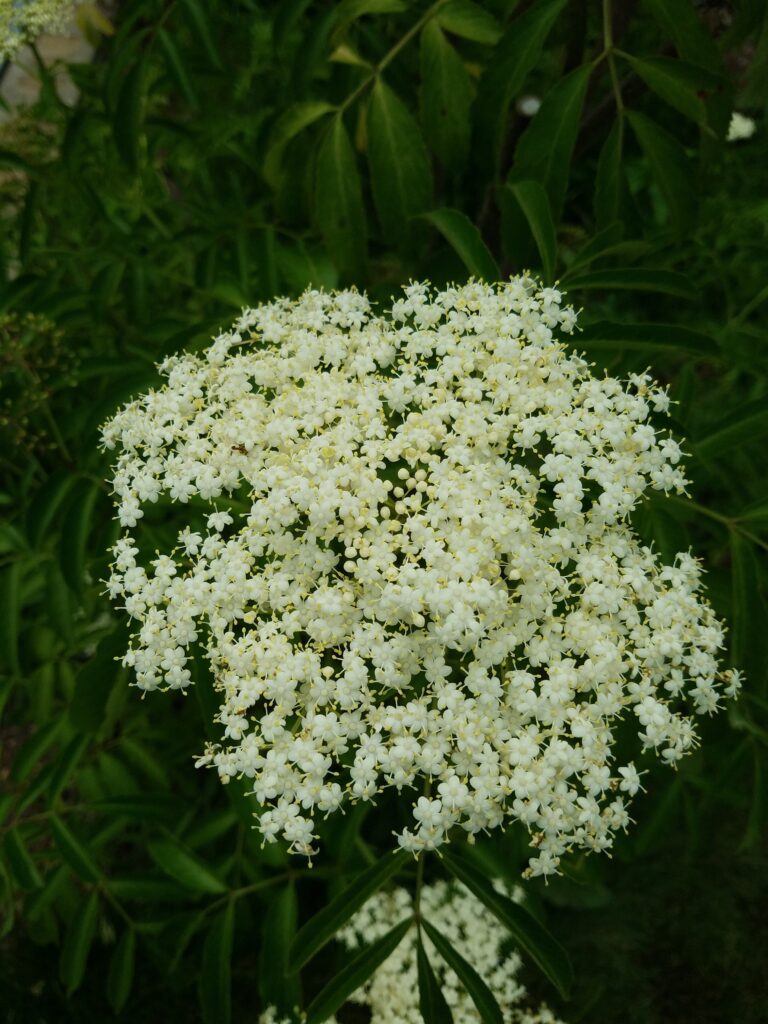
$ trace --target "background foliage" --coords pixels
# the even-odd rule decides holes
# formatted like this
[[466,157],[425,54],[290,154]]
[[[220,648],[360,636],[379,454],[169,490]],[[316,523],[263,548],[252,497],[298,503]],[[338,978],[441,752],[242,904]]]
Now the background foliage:
[[[672,390],[675,426],[688,441],[693,500],[650,501],[636,525],[667,557],[690,546],[705,559],[712,600],[730,625],[731,660],[748,674],[739,703],[704,725],[702,748],[674,774],[648,760],[647,794],[635,803],[636,826],[609,857],[574,858],[561,879],[526,884],[533,910],[566,947],[576,968],[572,998],[566,1005],[532,968],[529,984],[572,1022],[659,1024],[759,1021],[768,999],[758,951],[768,939],[766,855],[768,704],[766,598],[768,519],[766,334],[768,22],[761,0],[716,3],[669,0],[600,4],[586,0],[440,0],[432,4],[389,1],[126,0],[91,64],[70,67],[82,96],[74,110],[62,105],[46,71],[38,107],[0,126],[0,458],[3,472],[0,538],[0,907],[0,976],[6,1021],[78,1021],[129,1013],[145,1020],[178,1013],[218,1024],[257,1020],[258,1006],[312,998],[342,957],[331,943],[299,974],[288,971],[287,949],[296,927],[375,860],[391,841],[386,823],[360,809],[330,822],[312,874],[276,846],[261,851],[244,788],[193,770],[214,695],[202,671],[190,695],[139,697],[118,661],[126,631],[102,594],[113,524],[97,426],[126,399],[156,382],[155,361],[182,347],[201,346],[245,304],[315,286],[355,283],[383,300],[409,279],[497,278],[527,267],[560,284],[583,313],[575,346],[616,374],[650,367]],[[478,846],[485,866],[516,879],[526,858],[524,837],[513,832]],[[731,145],[724,138],[734,105],[759,120],[755,139]],[[161,506],[149,527],[164,548],[169,510]],[[525,117],[524,95],[543,98],[539,113]],[[437,860],[426,863],[428,878],[445,872]]]

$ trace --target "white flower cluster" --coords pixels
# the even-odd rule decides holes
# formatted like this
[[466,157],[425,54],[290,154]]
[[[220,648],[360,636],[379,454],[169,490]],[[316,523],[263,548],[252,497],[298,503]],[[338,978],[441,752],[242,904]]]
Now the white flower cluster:
[[[490,911],[460,884],[440,881],[421,889],[420,912],[476,971],[486,983],[498,1002],[505,1024],[562,1024],[544,1004],[534,1009],[528,1005],[526,989],[517,977],[522,963],[519,953],[510,946],[509,934]],[[372,1024],[421,1024],[417,967],[417,934],[415,926],[408,932],[395,950],[351,1000],[369,1006]],[[336,936],[348,949],[355,950],[382,937],[413,911],[411,895],[405,889],[397,888],[389,892],[378,892]],[[423,931],[423,945],[454,1019],[465,1024],[480,1024],[481,1018],[471,998],[452,969],[448,966]],[[520,901],[523,892],[519,889],[512,895]]]
[[668,396],[643,373],[623,382],[596,375],[556,337],[573,330],[577,318],[557,292],[524,275],[494,286],[474,282],[437,292],[413,283],[385,316],[374,314],[364,294],[310,292],[247,311],[201,355],[174,356],[160,367],[168,383],[126,406],[104,427],[104,445],[121,449],[114,474],[120,523],[132,529],[161,495],[186,507],[186,521],[171,552],[143,558],[131,532],[116,543],[109,591],[137,624],[126,659],[143,690],[190,686],[190,646],[203,644],[220,694],[224,743],[210,745],[198,764],[213,764],[224,782],[245,775],[262,807],[259,822],[266,841],[284,837],[293,850],[311,854],[317,820],[347,801],[374,800],[383,786],[407,791],[415,823],[398,838],[411,851],[437,848],[456,825],[471,834],[519,819],[533,835],[532,873],[552,873],[568,848],[606,849],[628,821],[626,801],[640,786],[635,765],[613,761],[618,722],[672,764],[696,744],[692,715],[714,711],[720,692],[735,693],[738,674],[717,672],[724,631],[700,593],[700,565],[686,553],[668,567],[635,538],[628,517],[647,490],[683,492],[680,447],[651,420],[668,408]]
[[754,134],[756,130],[756,122],[751,118],[735,110],[732,114],[727,133],[726,140],[730,142],[735,142],[745,140],[751,138]]
[[26,42],[35,38],[43,32],[62,29],[71,18],[76,4],[73,0],[0,0],[0,59],[7,59],[13,56],[17,49]]

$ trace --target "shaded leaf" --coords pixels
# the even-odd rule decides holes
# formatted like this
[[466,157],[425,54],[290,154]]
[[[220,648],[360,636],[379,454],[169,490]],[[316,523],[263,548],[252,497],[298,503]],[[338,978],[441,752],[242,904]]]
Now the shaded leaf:
[[117,97],[113,122],[113,131],[116,147],[119,154],[130,171],[135,174],[139,169],[141,149],[141,139],[145,93],[146,65],[146,56],[142,56],[125,76]]
[[649,164],[655,182],[669,209],[671,226],[678,237],[682,237],[694,219],[696,202],[692,173],[688,158],[681,144],[667,132],[645,115],[634,111],[628,111],[626,116]]
[[730,415],[706,435],[695,442],[695,452],[699,457],[707,459],[722,456],[729,456],[735,447],[758,440],[768,432],[768,409],[763,399],[743,405],[735,414]]
[[661,27],[666,38],[672,39],[681,57],[693,63],[717,71],[721,62],[717,46],[705,28],[693,5],[686,0],[646,0],[646,4]]
[[544,279],[548,284],[553,280],[556,256],[556,239],[555,226],[548,198],[544,188],[536,181],[516,181],[505,186],[515,197],[529,225],[541,258]]
[[582,110],[587,87],[592,70],[592,64],[586,64],[575,69],[558,81],[545,97],[541,107],[521,136],[516,149],[513,167],[514,180],[521,178],[532,179],[542,184],[549,198],[554,220],[558,222],[567,191],[572,153],[579,130]]
[[419,1008],[424,1024],[453,1024],[453,1016],[443,994],[420,938],[417,943],[417,972],[419,996]]
[[473,93],[469,76],[463,62],[434,19],[423,27],[420,38],[420,64],[421,78],[419,96],[420,117],[424,136],[431,151],[449,174],[456,177],[466,164],[470,140],[470,111]]
[[451,850],[445,850],[442,861],[454,877],[469,889],[507,928],[522,952],[530,957],[555,986],[563,997],[567,998],[572,982],[573,972],[567,953],[552,935],[526,910],[507,897],[498,893],[486,878],[466,858]]
[[379,76],[374,85],[368,110],[368,156],[373,194],[385,238],[391,240],[409,233],[408,219],[430,206],[432,187],[429,160],[418,125],[406,107]]
[[263,174],[266,181],[273,187],[277,187],[280,177],[283,153],[288,143],[301,132],[327,114],[333,112],[336,108],[328,102],[316,100],[311,100],[298,103],[288,108],[277,121],[272,131],[263,164]]
[[164,28],[158,28],[156,36],[164,52],[170,73],[175,80],[182,94],[191,108],[196,109],[198,105],[197,97],[179,51],[173,38]]
[[735,667],[741,669],[746,673],[749,685],[759,694],[765,693],[768,680],[768,644],[766,640],[766,604],[763,594],[764,583],[756,551],[750,541],[737,532],[732,530],[730,538],[730,550],[733,606],[730,641],[731,657]]
[[59,552],[59,562],[64,578],[75,594],[81,594],[85,583],[85,569],[87,545],[91,529],[94,509],[100,491],[95,483],[89,480],[82,480],[78,484],[63,520]]
[[533,5],[520,16],[512,20],[493,53],[480,80],[475,106],[476,143],[479,161],[485,172],[493,178],[497,176],[510,103],[520,90],[527,75],[537,62],[548,34],[565,5],[565,0],[546,0]]
[[234,903],[229,901],[223,911],[216,916],[204,942],[201,974],[200,979],[200,995],[203,1020],[208,1024],[231,1024],[231,966],[234,924]]
[[718,356],[719,352],[718,344],[708,335],[674,324],[625,324],[600,321],[584,327],[583,331],[573,334],[573,343],[588,350],[615,349],[638,351],[654,350],[685,351],[700,355]]
[[29,890],[40,888],[43,884],[43,880],[34,861],[30,855],[19,829],[11,828],[6,834],[3,841],[3,849],[14,879],[21,888]]
[[152,840],[148,845],[150,855],[157,865],[172,878],[188,889],[197,892],[215,894],[227,893],[227,886],[203,860],[172,840]]
[[345,889],[303,926],[299,931],[290,947],[290,960],[293,970],[299,969],[321,949],[359,908],[391,878],[401,870],[409,857],[404,851],[387,852],[378,862],[363,872]]
[[99,880],[100,872],[85,844],[73,834],[71,830],[55,815],[51,814],[49,818],[50,825],[53,836],[62,858],[78,877],[88,882],[95,882]]
[[56,760],[48,789],[48,798],[51,804],[55,803],[63,791],[89,743],[89,737],[82,735],[76,735],[70,741]]
[[701,126],[705,126],[707,122],[707,109],[699,93],[717,87],[719,79],[706,70],[674,58],[658,57],[640,59],[626,54],[621,54],[633,70],[657,95],[685,116]]
[[635,290],[664,293],[691,300],[695,299],[697,294],[690,280],[682,274],[672,271],[640,267],[635,268],[598,270],[572,276],[566,275],[563,280],[563,284],[569,291],[588,290]]
[[135,931],[129,927],[124,931],[113,952],[110,962],[107,980],[107,995],[111,1008],[119,1014],[126,1002],[132,986],[134,973],[135,951]]
[[59,965],[59,977],[66,988],[67,996],[71,995],[80,985],[83,979],[87,961],[95,934],[99,904],[99,893],[95,890],[83,898],[68,927],[61,951]]
[[106,705],[119,674],[122,670],[119,659],[125,652],[127,645],[126,631],[122,626],[99,641],[94,657],[81,668],[76,677],[75,691],[69,707],[69,717],[74,727],[82,732],[97,732],[104,721]]
[[340,269],[349,273],[361,273],[366,263],[367,253],[366,222],[361,186],[355,155],[341,115],[337,113],[325,135],[317,158],[315,204],[316,216],[331,257]]
[[306,1024],[321,1024],[339,1009],[349,996],[362,986],[380,965],[391,955],[413,923],[413,919],[409,917],[401,922],[383,937],[357,953],[321,991],[307,1009]]
[[200,39],[212,65],[221,71],[223,66],[214,41],[204,6],[200,0],[181,0],[189,16],[189,23]]
[[12,674],[17,675],[21,671],[18,648],[18,637],[20,625],[22,564],[18,559],[0,571],[0,606],[2,610],[0,617],[0,661]]
[[478,973],[437,929],[427,921],[422,918],[421,925],[440,955],[457,976],[474,1003],[483,1024],[504,1024],[502,1011],[495,997]]
[[445,30],[463,38],[483,44],[494,45],[501,39],[502,31],[500,24],[492,14],[471,0],[450,0],[436,13],[435,20]]
[[598,229],[602,230],[619,219],[621,208],[621,200],[623,185],[622,152],[623,146],[623,118],[616,119],[600,151],[595,181],[594,204],[594,213]]
[[501,274],[495,260],[483,241],[477,228],[463,212],[454,209],[442,208],[422,215],[428,221],[439,230],[452,247],[472,275],[490,282],[498,280]]
[[301,991],[298,975],[289,968],[289,948],[296,932],[298,913],[298,904],[295,887],[287,884],[271,901],[264,916],[261,944],[259,954],[259,990],[263,1004],[275,1006],[280,1013],[287,1014],[301,1002]]

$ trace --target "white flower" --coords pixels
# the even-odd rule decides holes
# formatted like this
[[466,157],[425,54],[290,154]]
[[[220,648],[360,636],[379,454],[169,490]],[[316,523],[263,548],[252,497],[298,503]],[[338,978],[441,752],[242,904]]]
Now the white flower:
[[0,0],[0,59],[9,59],[22,44],[46,31],[55,31],[64,28],[71,18],[77,5],[75,0]]
[[753,136],[756,130],[756,122],[751,118],[736,111],[735,110],[732,114],[728,129],[726,138],[729,142],[745,140]]
[[[108,590],[136,627],[126,659],[142,689],[189,687],[190,644],[203,644],[220,698],[221,743],[209,745],[202,760],[227,780],[245,776],[261,804],[260,826],[266,842],[283,836],[295,852],[312,853],[319,816],[394,786],[413,809],[413,822],[397,839],[413,851],[438,848],[457,827],[471,835],[519,819],[531,832],[536,853],[528,872],[549,874],[568,848],[605,849],[628,820],[624,804],[640,786],[633,764],[616,765],[612,745],[619,720],[670,765],[697,745],[692,716],[710,713],[739,687],[739,675],[718,670],[724,630],[701,593],[701,567],[687,552],[667,566],[634,535],[628,518],[648,490],[685,493],[680,447],[657,423],[668,397],[645,372],[622,381],[592,375],[589,365],[557,338],[576,324],[559,291],[523,276],[495,286],[475,282],[434,293],[426,283],[411,283],[387,314],[375,315],[363,294],[310,292],[249,310],[202,355],[173,356],[160,367],[167,383],[126,406],[104,427],[104,446],[120,449],[113,478],[120,521],[132,532],[116,543]],[[177,547],[163,556],[138,540],[144,504],[165,495],[178,502]]]

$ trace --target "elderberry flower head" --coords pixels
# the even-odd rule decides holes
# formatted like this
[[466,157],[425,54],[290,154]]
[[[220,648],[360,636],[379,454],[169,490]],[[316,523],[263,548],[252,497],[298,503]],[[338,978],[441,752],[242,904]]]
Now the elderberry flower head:
[[66,25],[72,16],[77,0],[0,0],[0,59],[7,59],[13,56],[17,49],[28,41],[34,39],[43,32],[60,30]]
[[[654,420],[669,407],[668,395],[643,373],[622,381],[598,375],[559,339],[577,320],[558,292],[524,275],[494,286],[475,282],[437,292],[413,282],[385,314],[375,313],[364,294],[313,291],[248,310],[201,355],[171,356],[160,368],[167,382],[124,407],[104,428],[103,444],[119,450],[113,482],[124,535],[116,542],[108,592],[129,614],[135,628],[126,658],[142,690],[188,688],[193,648],[202,645],[214,676],[222,740],[208,745],[197,763],[214,766],[222,781],[245,776],[260,806],[259,826],[266,842],[284,837],[293,851],[311,854],[319,817],[394,786],[413,813],[397,842],[411,851],[437,848],[455,827],[472,834],[518,820],[529,830],[536,853],[527,873],[551,873],[567,848],[606,849],[629,821],[627,803],[641,785],[635,765],[613,754],[617,725],[635,734],[638,751],[652,749],[672,765],[697,743],[693,720],[739,688],[739,675],[717,669],[724,631],[701,593],[701,565],[685,552],[667,566],[634,535],[629,516],[647,491],[684,492],[680,446]],[[149,505],[172,501],[177,514],[168,553],[148,556],[135,530]]]

